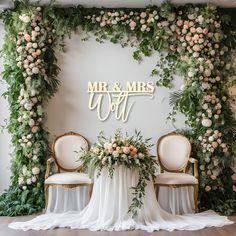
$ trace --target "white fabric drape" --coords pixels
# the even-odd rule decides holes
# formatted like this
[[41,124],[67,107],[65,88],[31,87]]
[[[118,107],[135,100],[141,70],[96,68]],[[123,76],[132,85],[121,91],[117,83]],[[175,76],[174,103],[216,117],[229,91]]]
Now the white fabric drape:
[[195,207],[194,202],[194,194],[193,187],[187,187],[173,188],[161,186],[159,189],[158,203],[160,204],[161,208],[170,213],[174,215],[180,215],[184,214],[193,213],[195,212],[194,207]]
[[89,200],[89,188],[85,186],[81,187],[72,188],[68,188],[57,186],[50,186],[48,190],[48,206],[46,212],[49,213],[59,213],[71,211],[80,211],[88,204]]
[[172,215],[162,209],[157,202],[153,184],[151,181],[147,184],[146,190],[146,194],[143,200],[144,205],[138,212],[138,217],[134,219],[128,213],[128,209],[131,203],[132,197],[130,187],[135,186],[138,180],[138,174],[136,170],[131,170],[121,166],[116,166],[114,173],[113,178],[109,178],[107,169],[103,169],[101,175],[98,177],[95,176],[93,193],[89,204],[80,212],[53,213],[41,215],[27,222],[13,222],[8,226],[13,229],[30,230],[42,230],[51,229],[57,227],[68,227],[72,229],[89,229],[93,231],[100,230],[118,231],[122,230],[139,229],[145,230],[149,232],[156,230],[165,230],[169,231],[178,230],[196,230],[212,226],[221,226],[231,224],[233,223],[225,217],[217,215],[214,211],[209,211],[197,214],[190,214],[181,216],[177,215]]

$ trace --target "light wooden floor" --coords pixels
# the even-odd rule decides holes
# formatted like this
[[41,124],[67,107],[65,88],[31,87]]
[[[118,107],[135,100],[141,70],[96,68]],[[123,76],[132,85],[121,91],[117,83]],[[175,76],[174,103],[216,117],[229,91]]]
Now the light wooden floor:
[[14,221],[26,221],[31,219],[36,216],[22,216],[20,217],[0,217],[0,236],[236,236],[236,216],[230,217],[231,220],[235,222],[234,224],[227,226],[216,228],[206,228],[201,230],[195,231],[175,231],[171,232],[163,231],[148,233],[144,231],[137,230],[135,231],[112,232],[102,231],[93,232],[86,230],[78,230],[62,229],[58,229],[42,231],[35,231],[31,230],[26,232],[18,230],[13,230],[8,228],[8,224]]

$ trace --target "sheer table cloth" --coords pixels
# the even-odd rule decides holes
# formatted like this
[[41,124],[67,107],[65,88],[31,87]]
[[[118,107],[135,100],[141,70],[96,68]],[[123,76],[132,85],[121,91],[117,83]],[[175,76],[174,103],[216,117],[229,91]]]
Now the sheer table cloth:
[[46,211],[46,213],[59,213],[71,211],[80,211],[88,204],[89,200],[89,189],[87,186],[83,186],[72,188],[67,188],[59,186],[50,186],[48,190],[48,205]]
[[71,211],[64,213],[50,213],[39,216],[27,222],[13,222],[8,226],[13,229],[30,230],[43,230],[52,229],[58,227],[67,227],[73,229],[88,229],[92,231],[102,230],[115,231],[138,229],[145,230],[149,232],[156,230],[165,230],[169,231],[178,230],[197,230],[206,227],[217,226],[219,227],[233,223],[225,217],[217,215],[214,211],[209,211],[197,214],[173,215],[163,210],[157,202],[153,183],[152,181],[148,182],[142,208],[138,210],[138,216],[133,219],[128,210],[133,198],[131,187],[136,185],[138,181],[138,174],[137,170],[127,168],[123,166],[116,166],[112,179],[110,178],[107,169],[103,169],[100,176],[94,176],[94,186],[92,195],[89,203],[81,212]]
[[175,215],[179,215],[193,213],[195,212],[194,207],[194,198],[193,187],[185,187],[173,188],[162,186],[160,186],[159,191],[158,202],[161,207],[161,208],[170,213]]

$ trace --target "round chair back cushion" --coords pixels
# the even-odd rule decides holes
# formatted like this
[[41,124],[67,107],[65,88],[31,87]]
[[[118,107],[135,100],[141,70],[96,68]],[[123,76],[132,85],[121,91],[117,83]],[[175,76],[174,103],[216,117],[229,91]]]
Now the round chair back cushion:
[[78,134],[65,134],[67,135],[63,135],[56,139],[53,149],[55,157],[57,162],[60,167],[67,171],[72,171],[78,169],[81,165],[82,164],[79,160],[78,152],[82,149],[86,149],[87,150],[89,145],[88,144],[87,140],[82,136]]
[[160,138],[158,145],[158,156],[159,160],[166,171],[179,171],[183,169],[187,164],[191,151],[191,145],[188,139],[182,135],[176,134],[170,134]]

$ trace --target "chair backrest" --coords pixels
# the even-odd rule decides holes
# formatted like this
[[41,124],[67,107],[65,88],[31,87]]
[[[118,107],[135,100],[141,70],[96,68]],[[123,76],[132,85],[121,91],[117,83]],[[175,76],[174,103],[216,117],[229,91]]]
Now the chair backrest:
[[172,132],[160,137],[157,143],[157,154],[161,169],[162,169],[169,172],[185,172],[191,152],[191,145],[189,140],[184,136],[183,135]]
[[78,153],[81,149],[85,149],[87,150],[89,146],[88,141],[81,135],[77,133],[71,132],[58,136],[53,143],[53,151],[54,157],[59,168],[65,171],[74,171],[78,170],[82,167],[82,163],[79,160]]

